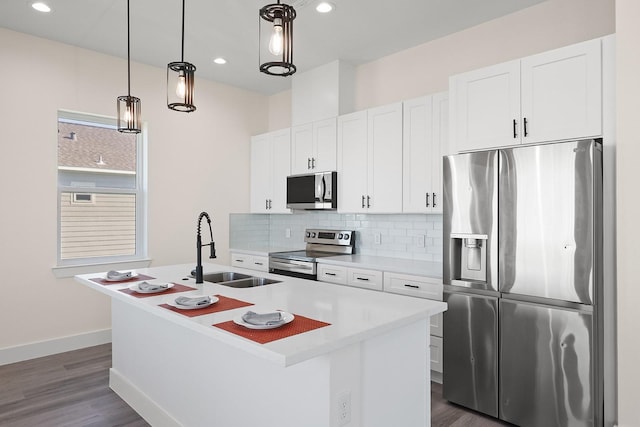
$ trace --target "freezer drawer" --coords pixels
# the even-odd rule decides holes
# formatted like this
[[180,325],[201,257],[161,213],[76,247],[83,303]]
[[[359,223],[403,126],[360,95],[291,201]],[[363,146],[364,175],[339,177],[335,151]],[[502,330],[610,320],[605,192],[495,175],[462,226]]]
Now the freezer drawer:
[[484,413],[496,417],[498,416],[498,391],[497,387],[498,373],[497,353],[498,349],[498,297],[459,293],[444,292],[444,300],[448,305],[448,310],[444,312],[443,361],[443,397],[452,402]]
[[500,418],[511,423],[524,427],[594,426],[594,382],[593,355],[590,349],[593,338],[592,329],[592,313],[535,304],[501,299],[500,304],[501,331],[500,354]]

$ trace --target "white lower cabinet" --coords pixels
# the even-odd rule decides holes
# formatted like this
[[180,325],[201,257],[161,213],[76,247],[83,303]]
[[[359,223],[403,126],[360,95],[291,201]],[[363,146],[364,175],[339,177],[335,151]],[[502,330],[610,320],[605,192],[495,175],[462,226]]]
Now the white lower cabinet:
[[324,264],[318,264],[317,275],[319,281],[351,286],[374,290],[383,291],[383,272],[375,270],[348,267]]
[[[442,280],[438,279],[419,276],[396,273],[384,272],[384,291],[389,292],[439,301],[443,300],[443,287]],[[431,317],[430,326],[430,338],[431,370],[438,373],[442,374],[442,313]]]
[[245,268],[264,272],[268,272],[269,266],[268,257],[264,256],[259,256],[241,253],[235,253],[231,252],[231,265],[235,267]]

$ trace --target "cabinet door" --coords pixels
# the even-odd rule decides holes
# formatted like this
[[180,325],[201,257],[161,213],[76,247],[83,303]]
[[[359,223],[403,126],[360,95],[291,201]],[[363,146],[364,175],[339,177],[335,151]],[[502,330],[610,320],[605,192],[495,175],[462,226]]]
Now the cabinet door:
[[361,111],[338,117],[337,123],[338,147],[337,159],[338,169],[338,211],[343,212],[362,212],[366,210],[366,206],[362,201],[367,193],[367,111]]
[[370,213],[394,213],[402,211],[402,103],[397,103],[368,110],[368,147],[367,154],[368,160],[366,205]]
[[523,131],[523,142],[529,143],[597,136],[602,135],[602,108],[601,41],[597,39],[521,59],[522,122],[526,124],[526,132]]
[[309,173],[311,170],[311,159],[313,155],[313,125],[310,123],[304,125],[296,126],[291,129],[291,170],[292,174],[298,174]]
[[429,160],[433,143],[432,112],[432,97],[428,96],[403,102],[403,209],[404,213],[426,213],[430,210],[429,206],[431,199],[432,164]]
[[443,156],[449,154],[449,98],[447,92],[437,94],[433,95],[433,140],[431,146],[430,156],[431,182],[430,189],[432,194],[430,202],[430,213],[442,213],[443,199],[443,183],[442,174]]
[[509,62],[469,72],[451,77],[450,86],[452,121],[450,128],[456,151],[465,151],[512,145],[520,142],[520,60]]
[[250,209],[252,213],[261,213],[268,212],[268,201],[271,191],[271,167],[272,163],[271,156],[271,141],[268,134],[265,134],[252,137],[251,144],[251,168]]
[[286,179],[290,172],[290,160],[291,156],[290,139],[290,128],[271,133],[272,143],[272,151],[271,155],[272,161],[271,173],[272,177],[271,184],[271,194],[269,206],[269,213],[290,213],[290,210],[286,208]]
[[322,172],[325,171],[335,171],[337,167],[337,139],[336,118],[333,118],[313,123],[313,152],[311,164],[314,171]]

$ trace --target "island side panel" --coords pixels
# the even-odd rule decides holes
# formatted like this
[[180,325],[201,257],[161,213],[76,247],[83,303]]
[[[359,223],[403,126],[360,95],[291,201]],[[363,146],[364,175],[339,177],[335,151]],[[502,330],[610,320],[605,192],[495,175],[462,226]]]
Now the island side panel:
[[375,427],[401,426],[406,427],[423,427],[431,425],[430,390],[430,357],[429,342],[430,326],[428,319],[398,329],[362,343],[362,426]]
[[[121,301],[112,299],[113,364],[112,385],[133,388],[128,390],[115,390],[138,412],[154,425],[218,425],[222,426],[275,425],[286,427],[332,427],[336,425],[330,418],[330,356],[321,356],[285,368],[265,359],[259,358],[166,320]],[[136,395],[136,399],[127,400],[130,395]]]

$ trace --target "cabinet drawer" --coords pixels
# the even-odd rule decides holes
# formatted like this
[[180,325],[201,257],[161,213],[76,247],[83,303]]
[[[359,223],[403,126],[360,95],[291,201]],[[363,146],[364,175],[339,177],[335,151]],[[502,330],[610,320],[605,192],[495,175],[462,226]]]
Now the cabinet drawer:
[[381,271],[349,268],[348,271],[347,285],[375,290],[383,290],[383,275]]
[[338,266],[322,264],[318,264],[317,271],[318,280],[324,282],[346,285],[347,283],[347,268]]
[[443,364],[442,362],[443,358],[442,345],[442,338],[431,335],[430,340],[430,366],[431,370],[437,372],[442,373],[442,368]]
[[250,255],[246,254],[236,253],[231,253],[231,265],[235,267],[245,268],[264,272],[268,272],[269,266],[268,257]]
[[430,318],[430,334],[434,336],[442,337],[443,335],[443,313],[438,313]]
[[443,288],[441,279],[434,279],[425,277],[394,273],[385,273],[384,278],[384,290],[388,292],[423,298],[442,301],[442,296]]

